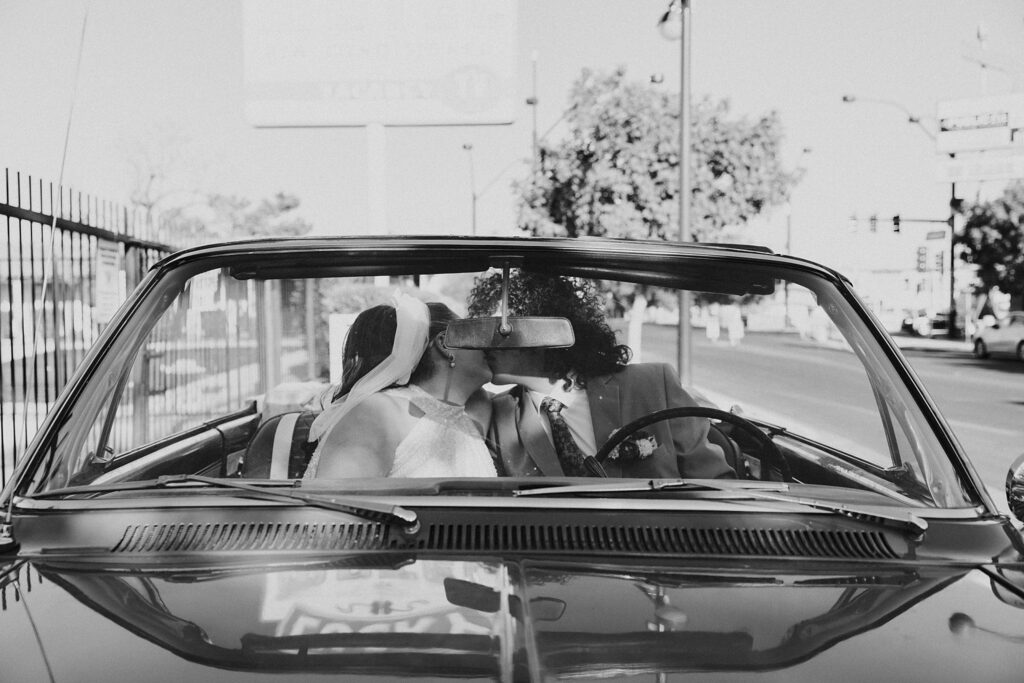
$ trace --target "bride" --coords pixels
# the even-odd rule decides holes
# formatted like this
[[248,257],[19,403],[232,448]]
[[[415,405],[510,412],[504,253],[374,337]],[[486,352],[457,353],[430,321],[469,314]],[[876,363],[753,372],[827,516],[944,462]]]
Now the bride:
[[493,376],[482,351],[449,349],[442,344],[447,323],[459,317],[442,303],[426,304],[410,295],[396,294],[392,305],[381,305],[363,311],[354,322],[345,343],[343,382],[332,403],[312,424],[308,441],[319,442],[303,478],[418,477],[496,477],[495,465],[483,437],[490,405],[482,386]]

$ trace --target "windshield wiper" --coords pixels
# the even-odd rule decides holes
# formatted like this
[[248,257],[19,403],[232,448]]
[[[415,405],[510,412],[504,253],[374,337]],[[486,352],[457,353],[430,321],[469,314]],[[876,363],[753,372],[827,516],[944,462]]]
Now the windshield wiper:
[[878,526],[886,526],[922,535],[929,527],[927,520],[909,512],[904,513],[882,512],[871,510],[858,506],[831,502],[818,499],[784,495],[776,495],[769,491],[762,492],[744,492],[757,499],[793,503],[804,506],[827,511],[842,515],[855,520]]
[[516,496],[542,496],[566,494],[588,494],[660,491],[710,491],[734,493],[737,497],[795,504],[834,513],[877,526],[886,526],[921,535],[928,529],[928,521],[909,512],[905,513],[880,512],[861,507],[810,498],[788,495],[789,486],[782,482],[744,482],[740,485],[720,486],[704,481],[697,482],[680,479],[676,480],[651,480],[623,483],[615,482],[592,484],[560,485],[517,490],[512,493]]
[[[301,502],[311,506],[350,514],[374,521],[382,521],[399,524],[405,533],[415,533],[419,528],[418,516],[414,511],[404,507],[348,497],[329,496],[302,492],[293,489],[286,492],[268,490],[261,485],[249,484],[234,480],[187,474],[161,476],[155,479],[141,482],[125,482],[107,485],[66,487],[36,494],[30,498],[51,498],[77,494],[94,494],[115,491],[150,490],[162,488],[174,488],[179,484],[196,483],[240,492],[242,496],[262,500],[273,500],[285,502]],[[271,485],[294,487],[293,481],[271,483]]]
[[[611,482],[594,484],[590,483],[565,485],[545,485],[512,491],[514,496],[537,496],[567,494],[608,493],[619,493],[653,491],[724,491],[728,489],[702,481],[699,482],[681,479],[673,480],[640,480],[633,482]],[[776,482],[744,482],[744,491],[748,486],[761,490],[774,490],[783,491],[788,489],[787,484]]]

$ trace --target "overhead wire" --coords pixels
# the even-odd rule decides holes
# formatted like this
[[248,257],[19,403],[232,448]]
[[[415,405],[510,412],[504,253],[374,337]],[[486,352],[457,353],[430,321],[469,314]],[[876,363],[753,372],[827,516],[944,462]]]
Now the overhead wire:
[[[63,183],[69,147],[84,50],[84,46],[90,6],[86,4],[83,15],[67,117],[57,182],[58,196],[63,197]],[[39,353],[40,328],[46,308],[46,301],[51,289],[51,275],[56,269],[56,257],[54,245],[59,212],[53,208],[51,195],[51,218],[49,239],[50,269],[43,268],[42,290],[32,328],[29,347],[34,355]],[[24,386],[23,398],[25,403],[22,413],[21,428],[22,444],[26,443],[28,436],[28,413],[27,388],[35,385],[37,363],[33,362]],[[9,525],[13,515],[14,485],[7,508],[4,523]],[[34,398],[38,401],[38,389]]]
[[[476,192],[478,198],[482,196],[486,191],[505,175],[512,166],[524,160],[517,158],[512,160],[508,163],[495,175],[493,179]],[[543,142],[554,129],[565,119],[571,108],[564,110],[561,115],[538,139],[538,143]]]

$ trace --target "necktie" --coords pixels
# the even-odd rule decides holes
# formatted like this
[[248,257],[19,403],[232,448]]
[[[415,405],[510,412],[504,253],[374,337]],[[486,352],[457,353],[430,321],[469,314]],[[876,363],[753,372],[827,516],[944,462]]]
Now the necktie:
[[540,408],[547,416],[552,429],[552,435],[555,449],[564,473],[569,476],[591,476],[584,463],[585,456],[573,438],[566,420],[560,411],[566,406],[552,397],[545,397],[540,404]]

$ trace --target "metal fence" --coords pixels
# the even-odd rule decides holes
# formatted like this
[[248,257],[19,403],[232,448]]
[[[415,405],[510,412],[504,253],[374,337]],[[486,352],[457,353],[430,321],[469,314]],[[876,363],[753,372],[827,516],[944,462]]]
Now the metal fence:
[[158,229],[134,211],[5,169],[0,196],[0,225],[4,226],[0,246],[0,336],[0,481],[6,482],[29,439],[106,322],[153,262],[169,253],[172,248],[153,239]]
[[[189,427],[242,409],[248,401],[265,391],[265,379],[260,371],[266,364],[257,356],[266,345],[259,343],[263,333],[261,304],[265,297],[264,286],[253,281],[238,281],[222,270],[208,272],[204,278],[190,281],[189,295],[178,297],[168,308],[146,338],[130,372],[128,385],[116,408],[111,433],[106,441],[111,453],[122,453],[179,432]],[[95,452],[96,443],[88,443],[86,448]]]

